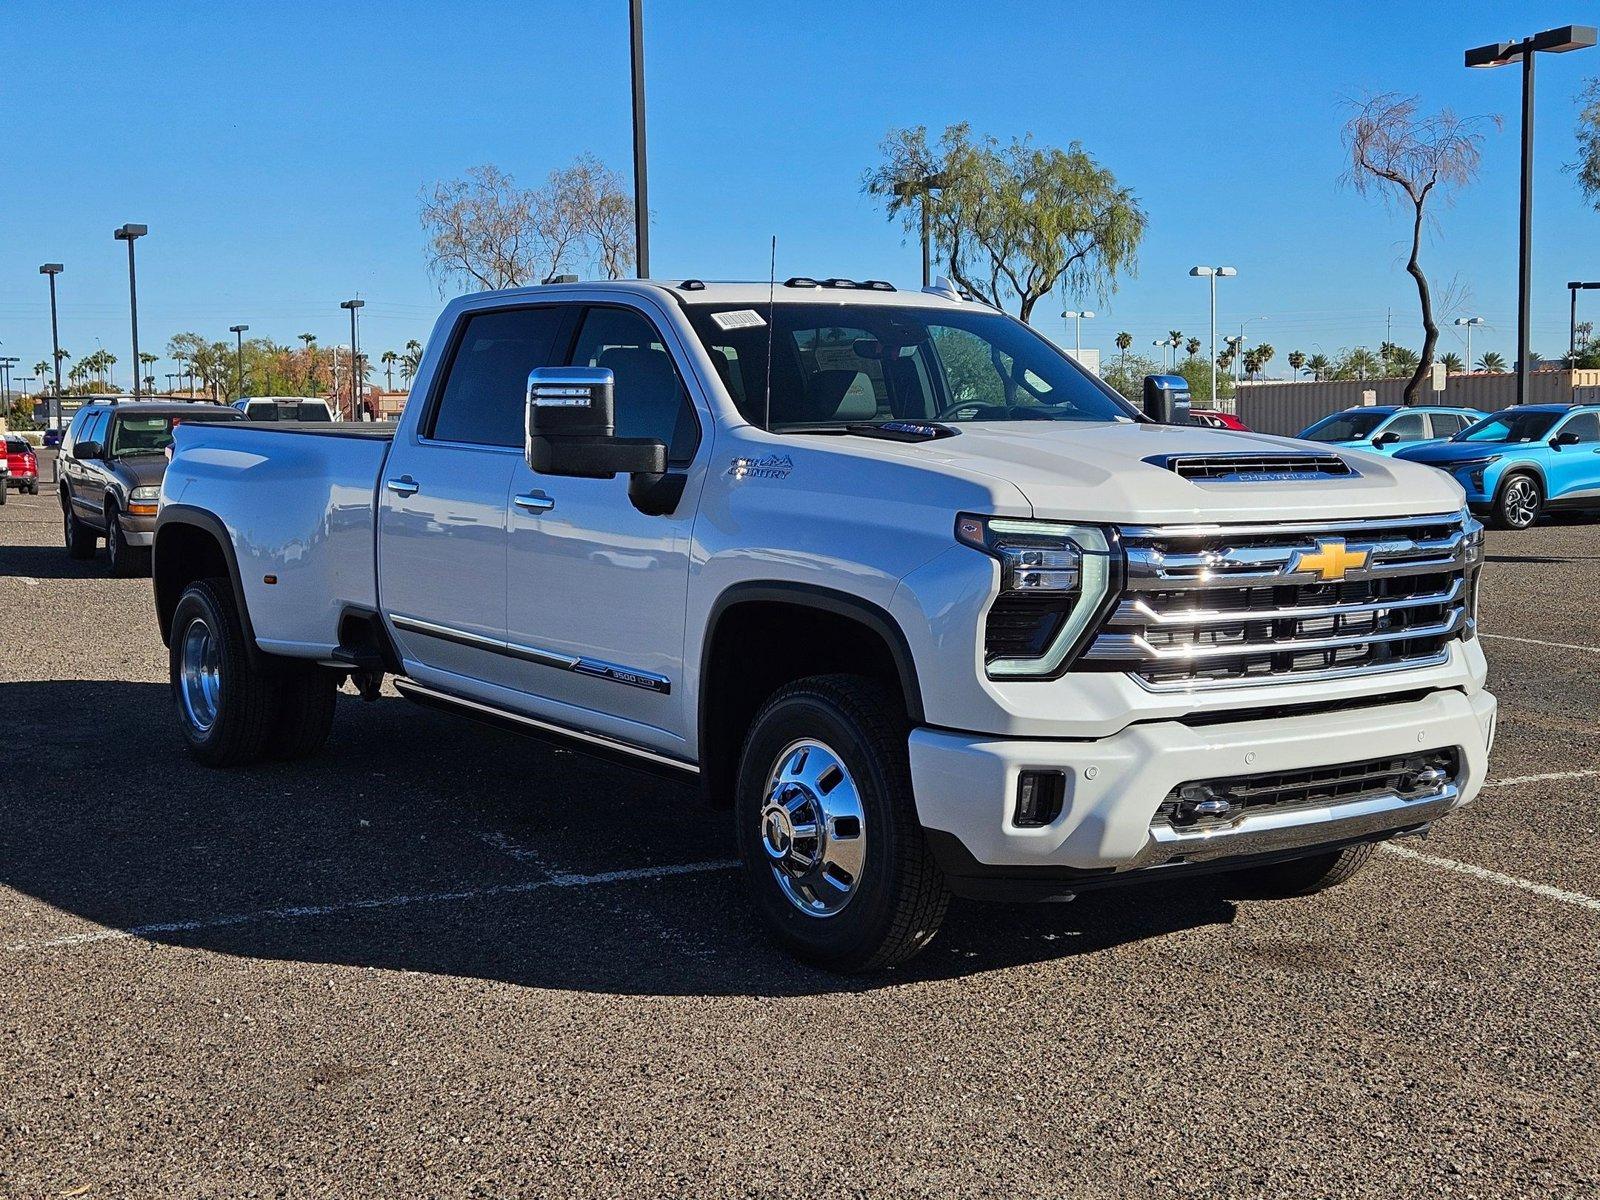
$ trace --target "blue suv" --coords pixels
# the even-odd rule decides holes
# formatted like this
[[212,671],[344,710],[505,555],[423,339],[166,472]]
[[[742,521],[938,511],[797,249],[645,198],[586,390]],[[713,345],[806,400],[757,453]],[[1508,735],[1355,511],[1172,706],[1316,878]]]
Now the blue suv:
[[1447,442],[1407,448],[1395,457],[1434,466],[1448,472],[1463,486],[1472,509],[1487,513],[1497,528],[1526,529],[1546,510],[1600,508],[1600,405],[1542,404],[1512,407],[1490,415]]
[[1484,414],[1478,410],[1439,406],[1386,406],[1359,406],[1342,411],[1315,423],[1296,436],[1300,438],[1330,445],[1392,455],[1403,448],[1425,442],[1449,438],[1482,418]]

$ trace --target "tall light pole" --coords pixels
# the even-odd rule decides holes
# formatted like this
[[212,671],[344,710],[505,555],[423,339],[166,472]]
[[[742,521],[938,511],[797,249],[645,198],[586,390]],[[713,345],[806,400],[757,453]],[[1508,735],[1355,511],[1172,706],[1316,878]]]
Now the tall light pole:
[[357,336],[357,311],[364,306],[364,300],[352,299],[341,303],[339,307],[349,310],[351,323],[351,347],[350,370],[352,396],[351,403],[351,420],[360,420],[356,410],[356,401],[357,391],[361,381],[361,374],[359,368],[359,354]]
[[51,404],[52,417],[49,423],[55,428],[60,428],[61,410],[60,404],[61,384],[61,358],[59,346],[56,287],[56,276],[65,269],[61,263],[48,263],[39,266],[39,272],[48,277],[50,297],[52,341],[52,360],[54,368],[54,386]]
[[243,398],[244,392],[244,380],[242,356],[242,333],[249,330],[249,326],[245,324],[239,324],[229,327],[229,331],[236,333],[236,369],[239,398]]
[[1570,295],[1569,340],[1569,367],[1575,365],[1577,354],[1576,331],[1577,326],[1576,315],[1577,294],[1579,290],[1587,290],[1600,289],[1600,282],[1586,282],[1572,281],[1567,284]]
[[1236,269],[1229,266],[1195,266],[1189,270],[1190,277],[1205,277],[1209,278],[1210,302],[1210,357],[1211,391],[1210,400],[1213,406],[1218,406],[1219,400],[1217,389],[1217,323],[1216,280],[1220,277],[1233,277],[1237,275]]
[[1069,311],[1061,313],[1062,319],[1073,318],[1075,323],[1075,345],[1074,358],[1081,362],[1081,320],[1086,319],[1094,319],[1095,313],[1091,311]]
[[127,242],[128,247],[130,296],[130,309],[132,340],[132,363],[134,376],[133,399],[139,400],[141,390],[137,311],[135,256],[134,244],[136,239],[149,233],[146,225],[127,223],[114,231],[114,239]]
[[1472,331],[1474,327],[1485,324],[1485,319],[1479,316],[1456,318],[1453,323],[1459,327],[1464,327],[1466,332],[1467,368],[1469,372],[1475,369],[1472,360]]
[[10,396],[10,374],[12,366],[21,361],[14,356],[0,357],[0,415],[9,415],[11,405]]
[[1169,369],[1167,363],[1167,349],[1170,345],[1170,339],[1156,339],[1151,342],[1152,347],[1161,347],[1163,371]]
[[650,274],[646,133],[645,67],[644,58],[643,0],[630,0],[630,49],[631,65],[636,238],[636,273],[638,278],[648,278]]
[[1527,403],[1531,365],[1531,277],[1534,68],[1537,53],[1561,53],[1594,46],[1597,40],[1595,27],[1567,26],[1541,32],[1517,42],[1501,42],[1465,51],[1465,66],[1489,68],[1520,62],[1522,66],[1520,227],[1519,252],[1518,340],[1516,404]]

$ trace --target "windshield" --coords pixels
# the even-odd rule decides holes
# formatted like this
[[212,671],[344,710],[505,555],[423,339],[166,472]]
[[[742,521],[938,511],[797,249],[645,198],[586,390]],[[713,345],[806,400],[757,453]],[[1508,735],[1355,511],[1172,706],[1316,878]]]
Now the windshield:
[[769,348],[768,311],[733,305],[690,305],[687,314],[744,418],[765,427],[769,352],[771,363],[770,427],[775,431],[844,428],[850,425],[904,420],[958,423],[1000,421],[1133,421],[1137,411],[1026,326],[992,310],[853,303],[782,303],[769,309],[776,329]]
[[1384,413],[1355,411],[1338,413],[1314,424],[1299,435],[1301,439],[1328,443],[1361,440],[1367,438],[1390,414]]
[[1459,442],[1492,442],[1525,443],[1543,440],[1561,414],[1547,411],[1521,412],[1508,410],[1492,415],[1466,429],[1451,440]]
[[173,441],[172,430],[175,425],[187,422],[201,422],[236,419],[236,415],[228,410],[213,410],[194,414],[131,414],[120,416],[114,424],[109,457],[113,458],[163,454]]
[[318,422],[328,422],[332,419],[327,405],[320,401],[304,401],[284,400],[280,401],[259,400],[249,402],[244,414],[250,421],[285,422],[301,421]]

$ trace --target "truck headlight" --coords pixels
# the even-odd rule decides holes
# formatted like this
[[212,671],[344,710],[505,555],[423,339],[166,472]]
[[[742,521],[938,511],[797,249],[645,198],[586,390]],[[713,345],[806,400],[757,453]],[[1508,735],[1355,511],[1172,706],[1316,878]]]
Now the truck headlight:
[[1498,460],[1500,455],[1491,455],[1480,458],[1458,461],[1449,468],[1458,478],[1458,480],[1469,486],[1473,491],[1482,492],[1484,485],[1484,477],[1487,466]]
[[150,516],[157,514],[160,489],[157,485],[141,485],[130,490],[127,510],[130,515]]
[[1000,564],[1000,592],[990,608],[985,629],[985,664],[990,678],[1055,677],[1070,664],[1112,597],[1122,562],[1114,531],[1103,527],[1009,518],[990,518],[961,514],[956,521],[956,540],[994,557]]

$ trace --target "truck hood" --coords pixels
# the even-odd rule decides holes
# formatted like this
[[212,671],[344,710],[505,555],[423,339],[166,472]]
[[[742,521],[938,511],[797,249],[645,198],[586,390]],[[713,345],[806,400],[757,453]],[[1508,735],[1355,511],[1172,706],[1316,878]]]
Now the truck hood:
[[1181,477],[1161,463],[1168,456],[1330,453],[1327,446],[1250,432],[1141,423],[1014,422],[961,424],[959,436],[919,445],[884,444],[911,455],[935,457],[951,465],[1006,480],[1021,491],[1039,518],[1137,524],[1383,517],[1454,511],[1464,504],[1464,493],[1454,480],[1439,471],[1372,453],[1341,449],[1335,452],[1354,468],[1353,476],[1322,479],[1195,481]]
[[130,488],[147,485],[159,485],[162,481],[169,464],[164,454],[141,455],[119,458],[112,463],[112,468],[116,475]]

